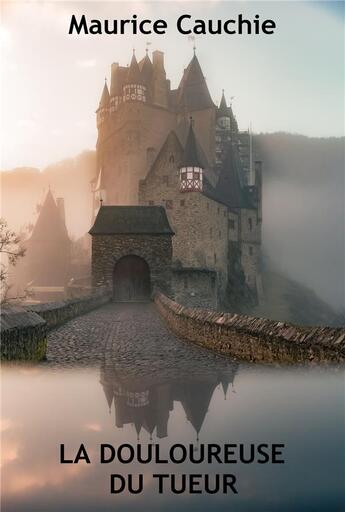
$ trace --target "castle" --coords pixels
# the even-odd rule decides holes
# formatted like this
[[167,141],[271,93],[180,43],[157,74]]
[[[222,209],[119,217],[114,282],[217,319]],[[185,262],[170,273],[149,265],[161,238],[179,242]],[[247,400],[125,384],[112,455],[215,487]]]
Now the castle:
[[[172,89],[165,72],[163,52],[154,50],[151,61],[147,51],[144,58],[138,62],[134,52],[129,67],[123,67],[116,63],[112,63],[110,87],[105,83],[97,112],[97,175],[92,183],[94,219],[101,214],[102,206],[119,205],[149,207],[164,207],[172,231],[171,292],[175,299],[189,304],[217,306],[228,293],[235,276],[243,276],[243,283],[255,296],[259,272],[262,214],[262,170],[260,161],[253,162],[249,131],[240,131],[231,106],[227,105],[224,92],[218,107],[214,104],[194,49],[194,54],[182,77],[178,89]],[[92,259],[96,261],[105,249],[94,244]],[[122,231],[127,237],[135,232],[133,225],[127,234]]]

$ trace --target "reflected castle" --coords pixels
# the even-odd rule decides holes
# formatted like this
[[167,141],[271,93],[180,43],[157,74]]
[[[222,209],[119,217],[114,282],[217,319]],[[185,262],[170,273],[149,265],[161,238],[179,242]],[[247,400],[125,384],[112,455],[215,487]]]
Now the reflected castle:
[[110,362],[105,358],[101,366],[100,379],[110,412],[114,406],[115,422],[116,428],[121,428],[125,425],[130,424],[134,425],[139,440],[140,431],[144,430],[149,434],[151,440],[154,433],[159,438],[164,438],[168,436],[168,425],[170,413],[174,408],[174,402],[180,402],[187,418],[196,432],[197,440],[209,408],[214,392],[218,385],[222,386],[225,400],[229,391],[229,385],[233,386],[234,379],[238,368],[238,364],[215,357],[213,364],[208,357],[206,361],[195,362],[187,369],[180,371],[177,365],[171,370],[161,369],[151,374],[145,371],[133,376],[118,368],[116,360]]

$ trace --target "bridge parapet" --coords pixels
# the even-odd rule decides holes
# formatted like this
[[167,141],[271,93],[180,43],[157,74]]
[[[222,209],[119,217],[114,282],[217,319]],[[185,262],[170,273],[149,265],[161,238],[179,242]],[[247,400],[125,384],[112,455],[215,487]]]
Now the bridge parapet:
[[6,306],[2,308],[0,317],[1,323],[1,360],[40,360],[45,358],[47,346],[47,332],[73,318],[84,314],[92,310],[97,308],[110,301],[111,297],[110,293],[105,290],[100,290],[99,292],[85,297],[56,302],[34,304],[23,307],[18,305],[12,306]]
[[345,328],[321,327],[304,327],[240,314],[211,311],[198,308],[187,308],[175,302],[158,291],[154,297],[155,302],[159,312],[173,332],[180,337],[237,359],[259,362],[283,362],[287,363],[324,362],[345,362]]

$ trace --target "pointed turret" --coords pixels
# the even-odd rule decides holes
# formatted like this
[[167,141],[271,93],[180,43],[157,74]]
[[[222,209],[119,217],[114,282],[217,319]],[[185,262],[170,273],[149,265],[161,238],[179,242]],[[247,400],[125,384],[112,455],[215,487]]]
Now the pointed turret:
[[50,239],[59,240],[62,242],[70,243],[65,222],[53,197],[51,190],[49,189],[42,207],[39,216],[32,232],[30,240],[33,241],[39,241],[43,240],[46,241]]
[[152,63],[147,53],[145,57],[142,61],[141,64],[141,77],[143,81],[146,85],[149,85],[152,79],[153,67]]
[[27,243],[27,254],[25,258],[27,266],[27,281],[33,281],[35,286],[65,286],[70,276],[70,260],[71,242],[69,238],[62,210],[56,203],[50,190],[49,189],[30,238]]
[[99,128],[103,123],[106,117],[108,116],[110,107],[110,96],[107,84],[107,80],[105,78],[105,83],[103,89],[99,105],[99,107],[96,112],[97,112],[97,127]]
[[133,49],[133,53],[130,65],[128,70],[127,83],[130,84],[138,84],[142,82],[141,77],[140,69],[136,58],[134,50]]
[[214,107],[214,104],[211,97],[203,74],[198,60],[195,54],[194,54],[192,59],[188,66],[185,70],[178,89],[178,105],[181,110],[186,109],[190,111],[204,109]]
[[193,127],[193,122],[191,118],[190,123],[189,130],[187,138],[182,160],[182,167],[197,167],[202,168],[202,166],[199,159],[196,139]]
[[217,117],[229,117],[229,109],[227,105],[225,96],[224,92],[224,88],[222,91],[222,95],[220,104],[217,110]]
[[195,191],[202,191],[203,187],[203,168],[198,153],[197,144],[193,127],[193,122],[191,118],[189,130],[183,154],[180,170],[180,192]]
[[102,93],[101,99],[99,104],[99,108],[107,108],[109,105],[110,100],[110,96],[107,84],[107,83],[106,79],[105,82]]
[[215,192],[217,197],[231,208],[251,208],[250,198],[246,192],[245,188],[242,185],[240,180],[241,170],[241,163],[237,148],[231,143],[229,143],[227,149],[224,163],[223,163]]
[[230,109],[227,105],[225,97],[224,90],[222,92],[222,96],[221,101],[216,113],[218,126],[222,129],[225,130],[230,130],[231,123],[230,116]]
[[132,101],[137,101],[146,102],[147,96],[146,97],[147,88],[143,81],[138,63],[133,49],[133,54],[131,62],[129,67],[127,76],[125,84],[123,88],[123,102]]

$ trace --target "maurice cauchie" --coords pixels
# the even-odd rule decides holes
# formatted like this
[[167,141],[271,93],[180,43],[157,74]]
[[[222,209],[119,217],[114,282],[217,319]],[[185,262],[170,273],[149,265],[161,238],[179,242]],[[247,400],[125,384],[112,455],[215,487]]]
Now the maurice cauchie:
[[[276,27],[276,23],[270,19],[261,20],[258,13],[251,19],[247,19],[241,14],[236,15],[234,18],[223,20],[218,19],[214,20],[193,19],[191,15],[187,14],[181,14],[176,21],[176,27],[178,32],[184,35],[194,34],[198,35],[209,34],[273,34]],[[89,21],[85,15],[78,17],[72,14],[68,33],[87,34],[95,35],[100,34],[119,35],[126,34],[141,34],[148,35],[153,33],[160,35],[166,34],[168,26],[167,20],[159,19],[154,20],[146,19],[138,19],[138,15],[134,14],[129,19],[90,19]]]

